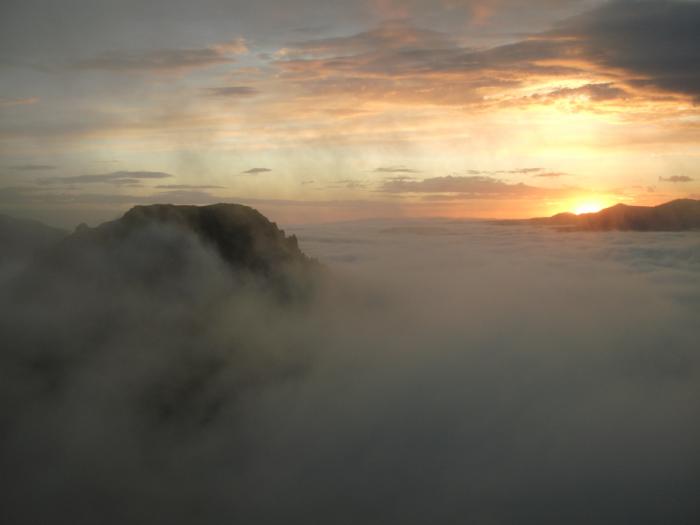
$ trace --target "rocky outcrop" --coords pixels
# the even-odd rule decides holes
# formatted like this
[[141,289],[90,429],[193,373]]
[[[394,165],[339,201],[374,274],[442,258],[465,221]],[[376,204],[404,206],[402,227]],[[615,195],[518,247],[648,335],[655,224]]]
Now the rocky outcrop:
[[206,206],[156,204],[134,207],[118,220],[105,223],[95,228],[90,228],[84,225],[79,226],[71,237],[67,238],[65,244],[69,246],[77,243],[112,244],[120,241],[139,231],[154,227],[164,227],[195,235],[202,243],[215,249],[218,254],[234,268],[262,274],[274,274],[284,266],[306,267],[315,266],[314,262],[300,250],[295,235],[289,236],[255,209],[237,204],[218,204]]
[[195,278],[207,284],[207,273],[226,272],[240,285],[247,283],[266,290],[286,300],[304,297],[314,288],[320,265],[301,251],[295,236],[289,236],[255,209],[237,204],[218,204],[206,206],[187,206],[159,204],[134,207],[118,219],[92,228],[82,224],[72,233],[44,251],[24,272],[18,284],[23,293],[42,294],[59,285],[65,288],[100,288],[107,297],[118,288],[137,286],[160,293],[177,293],[183,283],[193,283]]

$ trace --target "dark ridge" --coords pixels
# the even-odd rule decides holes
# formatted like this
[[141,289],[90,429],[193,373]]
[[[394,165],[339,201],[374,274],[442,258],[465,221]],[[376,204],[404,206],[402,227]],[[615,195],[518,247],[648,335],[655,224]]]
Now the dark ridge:
[[618,204],[595,213],[577,215],[569,213],[562,213],[550,217],[529,219],[525,221],[512,221],[514,222],[558,227],[563,230],[572,231],[677,231],[700,230],[700,200],[686,199],[679,199],[652,207]]

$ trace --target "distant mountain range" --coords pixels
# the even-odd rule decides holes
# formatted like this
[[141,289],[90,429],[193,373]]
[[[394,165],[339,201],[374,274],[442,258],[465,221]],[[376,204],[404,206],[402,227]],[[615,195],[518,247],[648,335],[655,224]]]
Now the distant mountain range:
[[551,226],[570,231],[675,231],[700,230],[700,200],[686,199],[679,199],[652,207],[618,204],[595,213],[589,213],[577,215],[572,213],[561,213],[551,217],[535,218],[523,221],[505,221]]

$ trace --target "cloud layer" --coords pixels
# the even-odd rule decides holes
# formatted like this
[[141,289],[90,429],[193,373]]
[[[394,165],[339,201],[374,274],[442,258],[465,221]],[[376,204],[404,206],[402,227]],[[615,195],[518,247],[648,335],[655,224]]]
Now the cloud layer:
[[3,334],[0,418],[5,429],[0,461],[13,480],[1,493],[3,513],[14,523],[35,523],[70,515],[74,523],[150,523],[154,521],[224,523],[455,523],[624,523],[696,523],[700,427],[695,416],[700,397],[700,361],[695,350],[700,296],[700,245],[694,234],[562,234],[543,229],[449,221],[381,221],[298,228],[302,249],[329,265],[329,280],[312,303],[300,306],[278,304],[253,282],[228,272],[207,247],[170,229],[146,231],[129,239],[125,249],[106,257],[86,252],[70,265],[45,268],[38,279],[23,283],[20,296],[3,293]]

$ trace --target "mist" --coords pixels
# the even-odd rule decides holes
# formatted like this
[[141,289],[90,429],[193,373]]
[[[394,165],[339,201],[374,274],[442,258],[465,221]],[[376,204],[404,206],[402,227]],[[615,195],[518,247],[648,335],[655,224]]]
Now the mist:
[[303,251],[324,264],[312,294],[292,301],[280,298],[256,276],[230,270],[215,251],[195,237],[163,226],[132,235],[118,252],[86,251],[54,264],[29,263],[26,273],[2,279],[0,375],[0,468],[5,483],[0,495],[0,516],[5,523],[416,523],[551,524],[696,523],[700,515],[696,497],[700,486],[700,358],[697,347],[700,312],[700,241],[695,233],[564,233],[528,226],[496,226],[482,221],[365,221],[293,228]]

